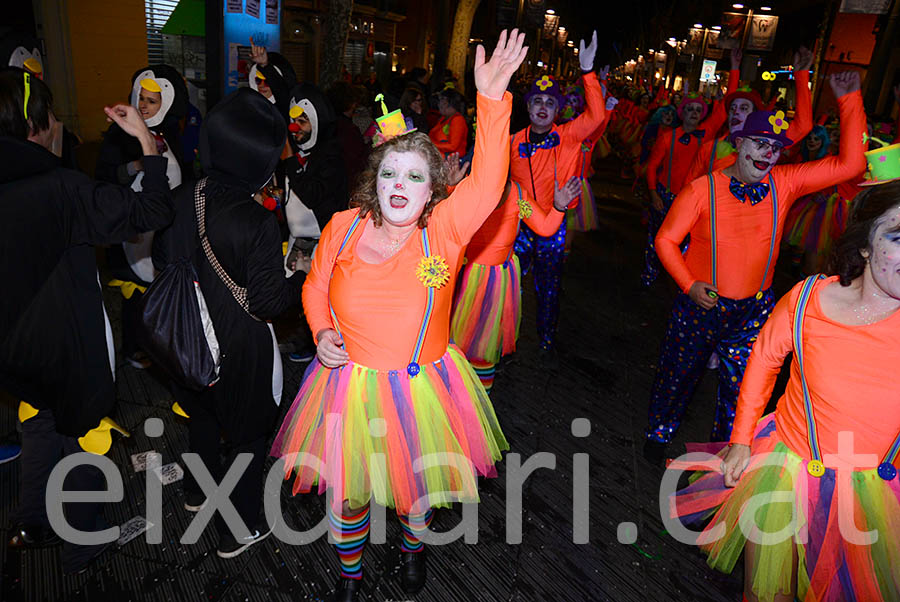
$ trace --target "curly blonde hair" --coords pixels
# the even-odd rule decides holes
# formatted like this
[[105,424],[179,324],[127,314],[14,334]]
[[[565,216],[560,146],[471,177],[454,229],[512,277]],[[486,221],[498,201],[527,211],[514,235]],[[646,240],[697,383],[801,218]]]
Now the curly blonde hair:
[[414,132],[395,137],[377,147],[369,156],[366,168],[360,175],[356,187],[351,195],[349,207],[360,207],[360,217],[365,217],[371,213],[374,224],[379,227],[382,225],[382,216],[376,190],[377,174],[382,161],[388,152],[416,152],[424,158],[428,166],[431,183],[432,197],[426,204],[417,222],[418,227],[424,229],[435,206],[448,196],[447,187],[448,174],[442,155],[434,145],[426,133]]

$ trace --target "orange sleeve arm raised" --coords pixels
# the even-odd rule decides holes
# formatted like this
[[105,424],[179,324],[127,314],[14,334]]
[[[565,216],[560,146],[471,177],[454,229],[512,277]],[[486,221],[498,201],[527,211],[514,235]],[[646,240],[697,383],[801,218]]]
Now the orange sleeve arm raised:
[[736,413],[730,443],[750,445],[757,423],[761,417],[769,401],[777,378],[787,354],[792,351],[791,320],[792,307],[796,300],[798,290],[796,286],[789,294],[781,298],[763,327],[753,347],[742,382],[736,408]]
[[339,247],[356,213],[348,214],[342,212],[329,221],[322,233],[312,259],[311,269],[305,280],[302,290],[302,299],[304,312],[308,324],[317,344],[317,335],[322,329],[334,328],[330,314],[328,294],[330,278]]
[[863,137],[866,127],[866,121],[861,91],[844,94],[838,100],[840,117],[840,151],[838,156],[828,156],[818,160],[782,167],[787,182],[792,186],[795,198],[802,196],[859,176],[867,168],[864,153],[866,149]]
[[604,121],[606,114],[605,103],[600,85],[594,72],[583,75],[585,94],[585,111],[574,120],[560,127],[561,131],[566,135],[575,139],[579,142],[587,138],[597,130]]
[[675,281],[682,291],[687,292],[696,279],[690,271],[682,255],[679,245],[690,232],[700,216],[699,202],[705,202],[709,187],[699,185],[696,181],[687,185],[675,198],[657,235],[655,241],[656,251],[662,264]]
[[477,97],[477,127],[473,160],[470,174],[461,181],[450,196],[435,207],[434,216],[449,220],[451,230],[458,241],[467,243],[496,207],[497,199],[501,198],[508,174],[510,158],[509,141],[509,129],[512,101],[512,95],[507,91],[501,100],[493,100],[479,93]]
[[809,85],[809,70],[801,70],[795,72],[796,98],[796,109],[794,118],[789,127],[786,134],[795,144],[804,138],[811,130],[813,126],[811,95]]

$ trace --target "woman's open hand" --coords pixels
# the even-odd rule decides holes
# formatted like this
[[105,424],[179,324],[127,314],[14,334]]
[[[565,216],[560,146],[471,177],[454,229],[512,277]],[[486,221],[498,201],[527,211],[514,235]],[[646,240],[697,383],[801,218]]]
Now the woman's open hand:
[[349,360],[349,356],[343,348],[343,342],[339,334],[334,329],[323,329],[317,335],[317,356],[321,364],[328,368],[336,368],[346,364]]
[[524,45],[525,35],[514,28],[507,38],[507,30],[502,30],[497,45],[489,61],[485,61],[485,48],[481,45],[477,45],[474,66],[474,78],[478,92],[490,98],[497,100],[502,99],[513,73],[517,70],[525,58],[528,48]]

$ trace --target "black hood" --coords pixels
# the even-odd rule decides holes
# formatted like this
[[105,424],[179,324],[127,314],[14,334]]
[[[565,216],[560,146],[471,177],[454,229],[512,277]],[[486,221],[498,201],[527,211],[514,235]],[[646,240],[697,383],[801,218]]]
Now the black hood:
[[[295,86],[291,92],[289,111],[296,105],[304,109],[312,126],[312,131],[309,141],[299,147],[301,151],[310,152],[318,144],[335,136],[336,113],[330,102],[321,90],[312,83],[305,82]],[[296,144],[292,138],[292,143]]]
[[36,39],[16,32],[9,32],[4,34],[0,33],[0,67],[12,66],[26,69],[32,71],[31,67],[34,63],[29,61],[28,65],[24,64],[27,60],[32,59],[40,64],[40,71],[43,75],[43,57],[41,56],[40,47]]
[[49,171],[59,166],[60,162],[56,156],[41,146],[30,141],[3,136],[0,140],[0,183],[7,183]]
[[173,127],[177,127],[179,120],[187,115],[189,103],[188,91],[182,75],[174,68],[168,65],[162,64],[140,68],[136,71],[131,79],[132,86],[130,94],[130,103],[137,109],[138,95],[141,85],[139,79],[143,79],[148,76],[162,86],[166,87],[162,94],[163,104],[159,113],[149,120],[147,124],[150,129],[171,131]]
[[287,131],[284,121],[275,106],[260,94],[248,88],[241,88],[227,96],[210,111],[201,127],[199,145],[199,157],[204,172],[213,180],[245,191],[249,194],[256,192],[268,181],[274,171],[284,147]]

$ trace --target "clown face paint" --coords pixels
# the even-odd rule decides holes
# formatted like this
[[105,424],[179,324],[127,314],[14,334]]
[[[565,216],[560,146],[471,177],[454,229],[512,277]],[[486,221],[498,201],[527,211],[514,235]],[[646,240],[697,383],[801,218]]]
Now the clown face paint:
[[556,117],[557,112],[559,109],[558,103],[555,97],[547,94],[536,94],[529,99],[528,108],[529,116],[532,126],[532,130],[538,133],[542,133],[550,129]]
[[806,142],[806,147],[811,157],[816,155],[822,146],[823,142],[821,138],[812,133],[807,136]]
[[155,116],[161,108],[162,96],[160,92],[154,92],[141,88],[139,92],[138,101],[138,109],[142,117],[145,121]]
[[752,138],[748,137],[736,139],[737,159],[735,165],[741,181],[745,183],[757,183],[767,176],[776,163],[781,154],[782,149],[779,144],[766,138]]
[[871,234],[869,254],[869,265],[874,282],[884,293],[893,298],[900,300],[900,206],[895,206],[876,221],[874,230]]
[[662,113],[660,123],[665,126],[670,126],[674,123],[675,117],[675,111],[667,110]]
[[380,210],[384,221],[394,226],[407,226],[416,222],[422,213],[423,209],[432,196],[430,172],[426,158],[415,152],[391,152],[387,153],[378,168],[376,187]]
[[696,102],[689,102],[682,110],[682,117],[684,125],[687,130],[695,129],[699,124],[703,110],[703,106]]
[[742,129],[747,116],[754,111],[754,105],[750,100],[743,98],[736,98],[731,104],[728,109],[728,117],[729,131],[733,133]]

